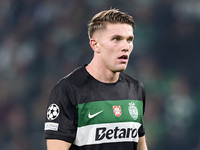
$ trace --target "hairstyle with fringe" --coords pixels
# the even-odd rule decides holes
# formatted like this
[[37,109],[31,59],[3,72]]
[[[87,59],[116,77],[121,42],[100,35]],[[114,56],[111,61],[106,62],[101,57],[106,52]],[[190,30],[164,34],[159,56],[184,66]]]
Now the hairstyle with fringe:
[[125,23],[131,25],[133,27],[135,27],[136,24],[135,23],[132,17],[133,16],[131,16],[124,12],[119,11],[119,9],[111,9],[109,10],[105,10],[98,13],[94,16],[88,24],[88,33],[89,39],[91,39],[95,31],[101,29],[105,29],[106,27],[106,23]]

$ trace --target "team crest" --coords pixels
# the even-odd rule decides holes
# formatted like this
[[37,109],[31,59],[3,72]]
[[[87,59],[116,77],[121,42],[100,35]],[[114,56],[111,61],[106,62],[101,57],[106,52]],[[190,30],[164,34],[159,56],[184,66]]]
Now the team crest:
[[135,103],[131,102],[130,104],[129,102],[129,108],[128,106],[129,113],[134,120],[136,120],[138,117],[138,110],[136,106],[135,107]]
[[121,110],[121,106],[113,106],[113,113],[116,114],[114,115],[118,117],[121,116],[122,112]]

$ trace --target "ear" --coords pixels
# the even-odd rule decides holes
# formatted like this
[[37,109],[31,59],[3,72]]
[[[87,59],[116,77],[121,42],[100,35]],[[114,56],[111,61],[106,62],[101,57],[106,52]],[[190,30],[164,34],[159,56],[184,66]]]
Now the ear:
[[99,53],[100,52],[97,38],[91,38],[90,40],[90,44],[91,48],[95,51],[93,52]]

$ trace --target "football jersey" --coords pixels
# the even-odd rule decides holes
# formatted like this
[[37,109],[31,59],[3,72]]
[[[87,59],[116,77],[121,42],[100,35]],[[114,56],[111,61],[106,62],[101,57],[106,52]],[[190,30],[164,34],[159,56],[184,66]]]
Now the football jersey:
[[108,150],[112,149],[119,150],[136,150],[139,137],[141,137],[145,135],[143,124],[143,116],[145,105],[145,92],[142,84],[137,80],[129,76],[121,71],[118,81],[114,83],[103,83],[97,80],[88,73],[84,65],[83,67],[78,68],[70,74],[59,81],[53,89],[50,96],[47,111],[47,118],[45,124],[45,139],[57,139],[66,141],[72,143],[70,150]]

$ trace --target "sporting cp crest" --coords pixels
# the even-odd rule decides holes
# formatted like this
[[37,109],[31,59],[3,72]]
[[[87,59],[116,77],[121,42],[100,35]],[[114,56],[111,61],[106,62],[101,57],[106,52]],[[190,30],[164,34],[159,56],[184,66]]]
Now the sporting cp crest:
[[131,102],[130,104],[129,102],[129,108],[128,106],[129,113],[134,120],[136,120],[138,117],[138,110],[136,106],[135,107],[135,103]]
[[113,113],[116,114],[114,115],[118,117],[121,116],[122,112],[121,110],[121,106],[113,106]]

